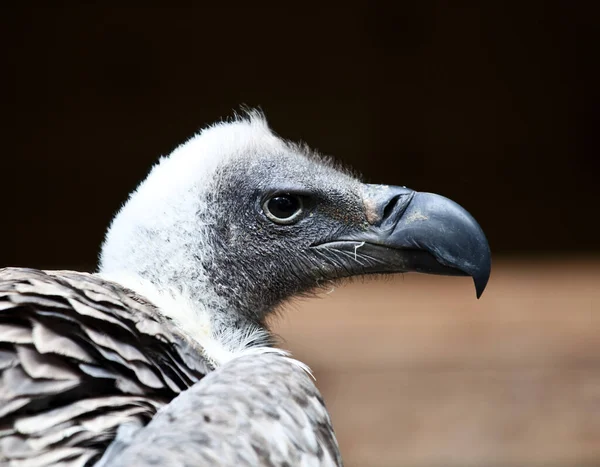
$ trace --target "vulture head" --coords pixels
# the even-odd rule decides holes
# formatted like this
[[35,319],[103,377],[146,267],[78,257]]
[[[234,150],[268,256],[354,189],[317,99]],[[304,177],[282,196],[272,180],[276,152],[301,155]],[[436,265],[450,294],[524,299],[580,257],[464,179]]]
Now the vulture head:
[[272,132],[261,114],[252,111],[247,117],[217,124],[204,130],[160,160],[114,218],[102,247],[99,270],[100,274],[137,292],[156,304],[164,315],[173,320],[193,339],[198,341],[215,364],[226,361],[242,350],[271,343],[265,324],[266,317],[285,300],[325,285],[330,281],[360,275],[415,271],[424,273],[472,276],[478,297],[483,291],[490,275],[490,251],[484,234],[475,220],[459,205],[439,195],[416,192],[405,187],[364,184],[351,174],[305,147],[282,139]]

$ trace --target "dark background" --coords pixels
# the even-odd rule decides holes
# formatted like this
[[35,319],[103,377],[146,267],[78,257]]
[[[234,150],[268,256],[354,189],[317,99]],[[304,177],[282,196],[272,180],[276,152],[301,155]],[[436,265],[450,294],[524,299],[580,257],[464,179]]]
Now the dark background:
[[375,4],[340,2],[337,8],[135,8],[5,8],[0,10],[1,69],[0,265],[92,270],[105,229],[116,210],[154,162],[205,125],[230,115],[243,104],[261,107],[278,134],[303,141],[356,167],[370,182],[399,184],[452,197],[472,212],[488,235],[494,255],[493,277],[482,299],[476,301],[469,278],[411,275],[339,288],[323,299],[290,306],[273,328],[296,357],[313,367],[332,418],[347,466],[399,467],[563,467],[600,465],[600,287],[598,119],[600,111],[599,38],[600,18],[592,2],[417,2],[398,2],[395,8]]
[[0,21],[2,48],[2,123],[0,265],[93,269],[102,235],[113,213],[159,156],[167,153],[204,125],[229,115],[242,104],[262,107],[275,131],[291,139],[299,139],[356,167],[368,181],[404,185],[449,196],[469,209],[487,232],[494,254],[578,254],[600,250],[597,226],[600,199],[597,131],[599,100],[597,35],[599,18],[591,2],[454,3],[400,2],[395,8],[363,4],[331,8],[122,8],[3,8]]

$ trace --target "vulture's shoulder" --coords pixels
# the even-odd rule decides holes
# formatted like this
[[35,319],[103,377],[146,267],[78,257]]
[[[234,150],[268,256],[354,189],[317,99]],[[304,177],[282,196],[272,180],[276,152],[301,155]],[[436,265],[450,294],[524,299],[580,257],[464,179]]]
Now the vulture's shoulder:
[[33,269],[7,268],[0,271],[0,464],[12,460],[36,459],[38,466],[67,460],[79,465],[98,457],[114,438],[117,427],[125,421],[144,426],[159,409],[211,370],[199,350],[167,319],[162,316],[153,305],[131,291],[91,274],[62,271],[47,272]]
[[145,427],[138,430],[122,429],[116,441],[109,449],[97,467],[124,467],[133,465],[188,466],[310,466],[333,467],[342,465],[339,449],[330,418],[320,394],[304,365],[274,350],[273,352],[250,354],[234,359],[209,374],[199,382],[176,398]]

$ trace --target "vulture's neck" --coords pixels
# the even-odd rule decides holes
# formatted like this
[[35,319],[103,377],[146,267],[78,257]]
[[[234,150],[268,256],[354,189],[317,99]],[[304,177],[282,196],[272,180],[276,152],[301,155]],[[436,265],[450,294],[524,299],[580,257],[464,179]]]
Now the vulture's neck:
[[216,161],[224,158],[197,157],[198,154],[214,154],[212,146],[223,146],[223,137],[213,142],[215,131],[207,137],[196,137],[179,147],[167,158],[162,158],[117,214],[108,231],[101,251],[99,269],[100,275],[135,291],[156,305],[163,314],[174,321],[184,333],[201,345],[214,364],[221,364],[236,356],[245,349],[268,345],[273,341],[264,326],[251,320],[248,314],[236,308],[236,303],[217,293],[211,284],[208,269],[212,263],[211,227],[213,223],[215,206],[206,201],[218,165]]
[[[158,281],[154,281],[137,274],[132,274],[125,271],[104,271],[100,268],[99,275],[104,278],[130,289],[153,303],[164,316],[172,320],[184,334],[201,346],[205,355],[214,366],[218,366],[253,349],[259,350],[271,346],[274,338],[265,327],[246,318],[244,313],[230,305],[211,291],[209,285],[204,283],[195,275],[187,279],[183,275],[177,276],[178,280],[171,283],[164,277]],[[182,284],[193,284],[193,287],[183,287]]]

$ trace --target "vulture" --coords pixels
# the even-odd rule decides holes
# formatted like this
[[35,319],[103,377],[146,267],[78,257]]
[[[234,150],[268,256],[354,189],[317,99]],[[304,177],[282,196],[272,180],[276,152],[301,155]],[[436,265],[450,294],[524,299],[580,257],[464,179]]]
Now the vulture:
[[231,466],[334,466],[343,465],[329,415],[306,366],[275,346],[278,342],[267,326],[268,318],[290,299],[351,276],[411,272],[471,276],[479,298],[490,276],[490,250],[482,229],[467,211],[447,198],[398,186],[364,184],[352,173],[306,147],[280,138],[269,127],[261,112],[253,111],[208,127],[159,160],[111,221],[102,246],[97,273],[10,268],[0,269],[0,464],[10,466],[128,466],[137,465],[192,466],[216,465]]

